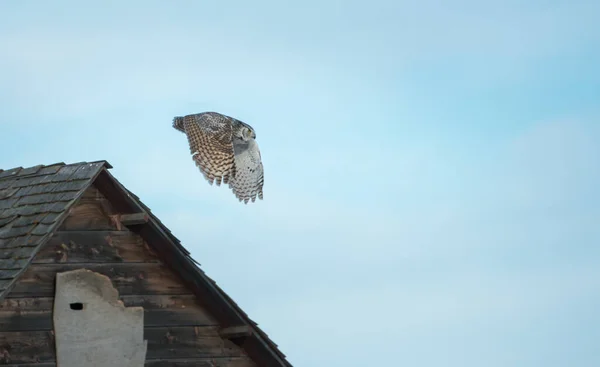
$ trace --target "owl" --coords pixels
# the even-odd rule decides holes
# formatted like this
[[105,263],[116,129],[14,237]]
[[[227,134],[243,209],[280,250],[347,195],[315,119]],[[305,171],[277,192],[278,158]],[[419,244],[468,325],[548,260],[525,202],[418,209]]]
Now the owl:
[[234,118],[215,112],[204,112],[201,113],[175,117],[173,121],[173,128],[186,134],[188,141],[192,158],[206,179],[212,185],[215,181],[218,187],[222,182],[229,185],[238,200],[247,204],[250,200],[255,203],[256,197],[263,200],[263,187],[264,177],[261,156],[256,140],[256,133],[252,127]]

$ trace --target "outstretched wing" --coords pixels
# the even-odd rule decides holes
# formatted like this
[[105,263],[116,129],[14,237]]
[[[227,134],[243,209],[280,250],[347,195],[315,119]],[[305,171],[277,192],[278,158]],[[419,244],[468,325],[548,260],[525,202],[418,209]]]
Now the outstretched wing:
[[263,166],[258,145],[254,139],[243,141],[235,139],[233,144],[235,155],[235,173],[230,180],[229,185],[238,200],[243,201],[246,205],[250,200],[255,203],[256,197],[263,200],[263,189],[264,177]]
[[232,121],[225,116],[215,113],[205,113],[188,115],[183,117],[183,124],[188,140],[193,159],[200,170],[211,185],[215,180],[217,185],[221,185],[221,181],[228,184],[230,177],[234,176],[235,172],[234,159],[234,152],[232,140]]

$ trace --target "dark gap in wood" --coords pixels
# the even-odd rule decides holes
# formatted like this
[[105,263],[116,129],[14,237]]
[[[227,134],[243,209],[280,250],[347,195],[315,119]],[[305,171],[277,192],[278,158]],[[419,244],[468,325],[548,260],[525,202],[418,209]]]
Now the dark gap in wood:
[[83,303],[77,302],[73,303],[70,303],[70,309],[73,310],[83,310],[84,308],[84,307]]

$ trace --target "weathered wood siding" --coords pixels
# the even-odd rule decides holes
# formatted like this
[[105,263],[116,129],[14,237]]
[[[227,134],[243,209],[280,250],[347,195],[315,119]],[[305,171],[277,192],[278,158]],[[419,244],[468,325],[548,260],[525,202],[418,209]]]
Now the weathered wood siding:
[[84,268],[109,276],[119,292],[122,300],[126,306],[144,306],[144,337],[148,342],[146,366],[159,367],[173,366],[228,367],[249,367],[254,366],[242,349],[230,341],[219,336],[219,326],[215,320],[197,301],[178,276],[161,262],[141,237],[119,224],[110,203],[92,186],[79,201],[54,237],[40,250],[29,267],[12,290],[0,304],[0,365],[11,365],[44,367],[55,365],[55,354],[52,319],[55,273]]

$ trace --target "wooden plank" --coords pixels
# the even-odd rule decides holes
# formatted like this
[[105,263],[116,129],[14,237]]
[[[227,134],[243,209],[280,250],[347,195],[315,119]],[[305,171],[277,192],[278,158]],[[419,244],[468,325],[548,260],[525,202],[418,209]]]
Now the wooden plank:
[[2,331],[0,334],[0,364],[19,364],[51,362],[55,362],[55,357],[54,338],[51,331],[25,332],[6,332]]
[[219,324],[200,304],[193,294],[177,296],[126,296],[122,297],[124,304],[129,307],[138,306],[143,307],[145,311],[144,318],[144,322],[146,327],[161,326],[215,326]]
[[159,294],[172,295],[188,294],[189,291],[176,275],[161,263],[105,263],[101,264],[85,263],[79,264],[36,264],[29,266],[27,270],[19,279],[12,291],[8,294],[6,298],[35,297],[50,297],[54,295],[56,273],[84,268],[108,276],[121,295]]
[[[172,296],[153,295],[141,296],[125,296],[120,298],[126,307],[140,306],[144,308],[144,323],[146,327],[172,326],[216,326],[217,322],[197,302],[195,296],[190,295]],[[0,302],[0,330],[9,331],[30,331],[53,330],[52,314],[54,298],[50,297],[32,297],[16,299],[9,298]]]
[[[144,365],[147,367],[253,367],[257,366],[248,358],[244,357],[239,357],[237,358],[212,358],[178,359],[152,360],[146,361]],[[45,363],[23,364],[14,364],[2,365],[8,367],[56,367],[56,363],[50,362]]]
[[61,231],[56,233],[42,248],[33,260],[33,264],[72,263],[124,262],[154,262],[158,261],[155,253],[140,236],[128,231]]
[[53,306],[54,298],[52,297],[33,297],[29,298],[19,298],[13,299],[7,298],[0,300],[0,312],[8,312],[37,311],[52,310]]
[[254,367],[256,366],[248,357],[240,357],[236,358],[206,358],[184,359],[153,360],[149,360],[145,362],[145,367]]
[[240,326],[235,326],[224,328],[220,331],[220,335],[224,338],[228,339],[232,339],[236,338],[252,336],[253,330],[249,325],[242,325]]
[[144,224],[148,222],[149,218],[149,216],[145,213],[134,213],[132,214],[124,214],[120,215],[120,221],[124,226],[128,226]]
[[[144,328],[144,339],[148,341],[148,345],[146,357],[148,361],[155,359],[162,363],[166,360],[173,359],[241,357],[246,356],[240,348],[230,341],[221,339],[218,335],[218,327],[185,327],[161,328]],[[52,332],[48,331],[14,332],[0,331],[0,364],[12,364],[44,362],[55,362],[54,339]]]
[[75,206],[70,209],[70,213],[61,226],[60,230],[72,231],[77,230],[120,230],[119,225],[111,216],[115,214],[111,204],[95,187],[91,186],[84,193]]
[[81,199],[84,200],[107,200],[107,199],[97,188],[95,184],[93,184],[82,194]]
[[161,327],[159,328],[145,328],[144,333],[144,338],[148,340],[147,359],[197,358],[206,357],[227,357],[246,356],[242,349],[230,341],[222,339],[218,333],[219,327],[179,327],[165,328]]
[[25,311],[21,312],[13,311],[0,311],[0,330],[7,331],[49,331],[53,329],[52,311],[48,310],[49,311]]

